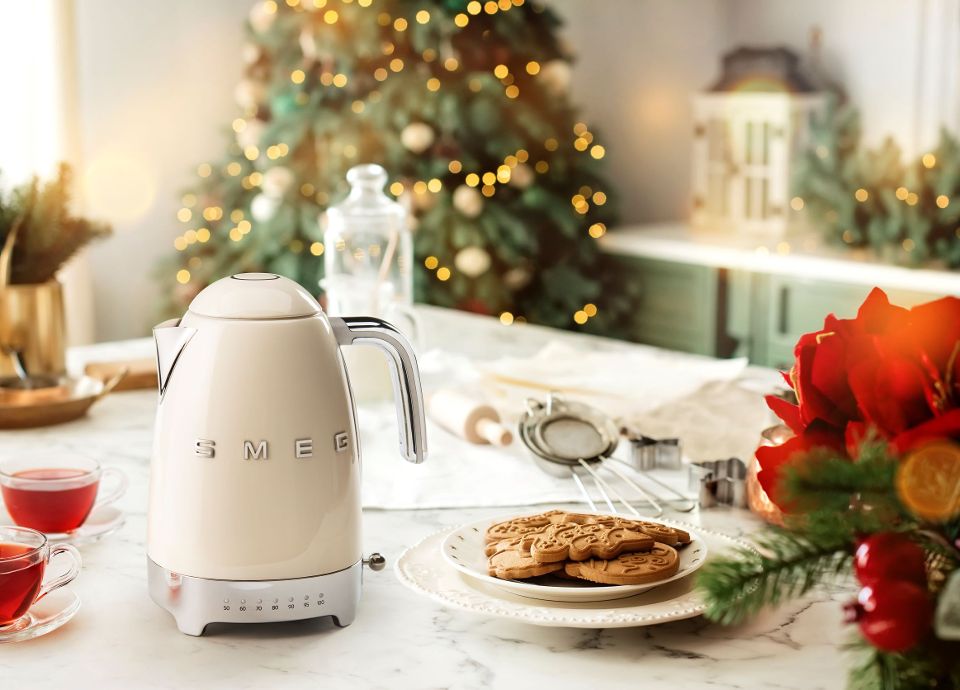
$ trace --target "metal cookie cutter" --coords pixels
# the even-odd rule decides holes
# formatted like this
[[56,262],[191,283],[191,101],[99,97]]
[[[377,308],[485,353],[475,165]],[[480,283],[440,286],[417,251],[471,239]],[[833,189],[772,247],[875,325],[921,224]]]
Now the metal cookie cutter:
[[630,444],[630,461],[635,469],[642,471],[658,468],[671,469],[682,469],[681,447],[679,438],[656,439],[627,429],[622,429],[622,433],[626,436]]
[[741,508],[747,507],[746,494],[746,479],[747,469],[745,463],[739,458],[726,459],[691,463],[689,467],[689,490],[698,492],[700,508],[709,508],[719,505],[729,505]]

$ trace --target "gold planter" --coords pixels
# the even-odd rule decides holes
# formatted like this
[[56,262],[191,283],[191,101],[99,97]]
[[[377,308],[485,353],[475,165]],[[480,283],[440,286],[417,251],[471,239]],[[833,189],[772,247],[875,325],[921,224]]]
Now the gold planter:
[[0,377],[16,376],[8,351],[19,352],[27,372],[33,375],[62,375],[65,371],[66,334],[62,290],[60,283],[55,280],[40,284],[19,284],[0,286]]

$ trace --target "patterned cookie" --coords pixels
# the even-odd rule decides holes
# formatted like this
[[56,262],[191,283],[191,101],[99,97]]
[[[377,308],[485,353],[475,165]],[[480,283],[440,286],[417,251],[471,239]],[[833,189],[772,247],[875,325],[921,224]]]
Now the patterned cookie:
[[521,548],[528,549],[532,559],[539,563],[554,563],[568,560],[581,561],[592,558],[607,559],[615,558],[624,553],[650,550],[654,545],[654,539],[644,533],[632,531],[622,527],[607,527],[597,524],[587,524],[566,523],[550,527],[540,533],[525,537]]
[[484,553],[488,558],[499,551],[514,548],[528,550],[528,547],[524,547],[524,542],[529,538],[529,534],[515,537],[485,544]]
[[538,563],[526,552],[520,548],[516,547],[506,547],[496,552],[488,558],[488,575],[502,579],[526,579],[563,570],[564,566],[563,562],[553,563]]
[[485,538],[486,543],[492,543],[521,536],[552,524],[552,519],[558,514],[563,514],[558,509],[544,513],[516,518],[491,525],[486,531]]
[[623,527],[629,530],[643,532],[659,542],[673,546],[684,545],[688,544],[691,540],[689,533],[680,529],[657,523],[640,520],[634,520],[617,516],[601,516],[579,513],[564,513],[560,511],[554,511],[550,518],[552,523],[574,522],[580,524],[599,524],[609,527]]
[[673,576],[679,569],[679,558],[676,550],[666,544],[656,543],[649,552],[629,553],[610,560],[593,559],[580,562],[569,562],[564,566],[565,574],[593,582],[612,585],[629,585],[653,583]]

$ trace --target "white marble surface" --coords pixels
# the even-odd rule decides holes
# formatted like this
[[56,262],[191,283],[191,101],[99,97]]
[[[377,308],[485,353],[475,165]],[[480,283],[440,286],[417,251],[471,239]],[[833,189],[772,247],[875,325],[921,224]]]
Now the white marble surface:
[[808,280],[816,279],[858,285],[868,288],[878,285],[891,290],[896,289],[937,294],[960,294],[960,274],[954,271],[891,265],[865,248],[849,249],[825,244],[820,236],[814,235],[771,237],[701,231],[681,223],[665,223],[619,228],[605,235],[600,241],[603,250],[610,253],[722,268],[746,270],[755,273],[793,276]]
[[[205,637],[195,638],[179,634],[168,614],[149,601],[145,579],[145,512],[154,394],[147,392],[116,394],[97,405],[85,421],[41,430],[0,433],[0,454],[30,452],[35,449],[92,452],[131,475],[131,488],[120,504],[128,516],[124,528],[99,543],[83,547],[84,570],[73,586],[84,601],[79,615],[65,627],[47,636],[22,644],[0,646],[0,688],[56,689],[97,688],[509,688],[547,681],[551,688],[834,688],[842,686],[847,660],[839,649],[848,636],[841,623],[841,603],[849,597],[849,588],[839,587],[762,615],[748,625],[726,629],[697,619],[646,628],[614,630],[551,629],[477,617],[445,609],[401,586],[390,569],[367,574],[359,616],[351,627],[339,630],[326,621],[240,626],[212,626]],[[531,328],[502,328],[495,321],[429,311],[435,341],[477,357],[535,351],[550,338],[615,349],[629,346]],[[379,550],[392,563],[406,547],[442,528],[502,513],[504,508],[460,508],[447,510],[365,511],[364,552]],[[717,509],[693,518],[716,529],[735,534],[757,529],[756,519],[741,510]],[[135,353],[143,342],[76,352],[73,359]],[[676,414],[663,413],[658,423],[662,429],[677,428]],[[704,406],[730,410],[711,396]]]

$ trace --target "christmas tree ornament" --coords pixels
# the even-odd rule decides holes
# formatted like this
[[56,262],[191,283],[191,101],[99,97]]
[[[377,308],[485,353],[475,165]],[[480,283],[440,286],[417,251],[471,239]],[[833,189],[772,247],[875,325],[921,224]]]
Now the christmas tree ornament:
[[454,264],[458,271],[470,278],[476,278],[488,271],[491,265],[491,255],[481,247],[473,246],[462,249],[455,255]]
[[918,516],[931,521],[943,522],[960,514],[960,445],[946,440],[925,445],[909,455],[901,467],[897,477],[897,487],[899,495],[905,506]]
[[509,183],[510,185],[519,189],[525,189],[530,186],[534,180],[534,173],[532,168],[526,163],[519,163],[512,171]]
[[455,209],[468,218],[475,218],[481,214],[483,210],[484,202],[483,198],[479,192],[474,188],[465,185],[461,185],[454,190],[452,197],[452,203]]
[[303,55],[306,60],[311,61],[315,60],[318,54],[315,35],[310,24],[304,26],[299,35],[299,44]]
[[257,33],[264,33],[268,31],[275,21],[277,12],[276,3],[265,1],[261,1],[254,4],[249,13],[248,17],[251,28]]
[[261,48],[256,43],[245,43],[241,50],[242,60],[248,65],[252,65],[258,62],[263,55]]
[[555,97],[560,97],[565,95],[569,90],[571,79],[571,68],[567,61],[560,59],[555,59],[549,61],[542,65],[541,69],[537,76],[540,81],[548,91]]
[[434,129],[427,124],[422,122],[410,122],[401,132],[400,138],[402,145],[410,151],[416,154],[424,153],[433,143],[435,139]]
[[275,216],[280,204],[278,200],[264,193],[260,193],[253,197],[250,204],[251,214],[254,220],[261,222],[268,222]]
[[258,147],[260,146],[263,133],[266,128],[265,123],[257,118],[250,118],[245,121],[244,127],[237,133],[237,142],[243,150],[251,146]]
[[933,614],[933,610],[927,590],[913,583],[897,580],[880,580],[861,589],[856,602],[848,606],[847,615],[851,622],[857,622],[865,638],[878,649],[889,652],[904,652],[919,644],[930,631]]
[[247,79],[243,79],[236,86],[234,92],[234,96],[236,103],[246,112],[255,111],[263,99],[264,95],[264,87],[262,83],[258,81]]
[[868,537],[860,542],[854,556],[854,573],[861,584],[868,585],[880,580],[904,580],[925,587],[927,578],[924,551],[906,535],[890,532],[882,532]]
[[517,267],[509,270],[504,274],[503,279],[504,285],[509,289],[513,291],[521,290],[529,284],[532,278],[532,274],[527,268],[521,267]]
[[265,171],[263,175],[261,187],[265,195],[274,199],[279,199],[283,197],[294,181],[294,174],[290,169],[284,166],[273,166]]

